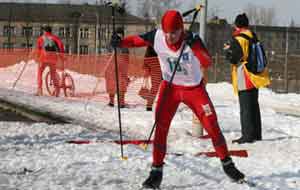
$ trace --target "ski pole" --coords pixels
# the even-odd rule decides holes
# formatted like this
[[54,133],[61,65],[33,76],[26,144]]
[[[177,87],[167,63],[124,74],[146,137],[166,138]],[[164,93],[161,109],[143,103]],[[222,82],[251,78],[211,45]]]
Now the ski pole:
[[[186,47],[186,41],[184,41],[183,44],[183,46],[181,50],[178,58],[176,61],[176,63],[170,79],[168,83],[167,87],[163,92],[161,104],[157,113],[155,117],[155,121],[150,132],[149,136],[147,140],[147,142],[150,142],[152,136],[155,128],[156,128],[158,120],[159,120],[159,116],[160,116],[163,105],[167,99],[166,96],[167,98],[168,91],[172,90],[171,89],[172,83],[176,73],[177,69],[179,65],[180,60],[182,56],[183,52]],[[191,25],[190,24],[189,29],[188,31],[190,32],[197,16],[201,8],[201,7],[198,9],[194,9],[187,14],[184,16],[186,16],[191,13],[194,12],[194,13]],[[145,150],[147,149],[149,143],[145,143],[140,146]]]
[[201,11],[199,10],[205,6],[202,5],[197,5],[196,7],[187,11],[183,13],[182,14],[183,17],[185,17],[192,13],[196,11]]
[[28,64],[29,60],[27,60],[22,68],[22,69],[16,80],[14,82],[12,86],[12,90],[13,89],[16,87],[17,83],[20,79],[24,72]]
[[[119,75],[117,59],[117,49],[114,45],[113,50],[114,48],[114,54],[115,72],[116,85],[117,93],[117,101],[118,113],[119,129],[120,139],[121,157],[123,160],[127,160],[129,158],[125,156],[124,157],[123,151],[123,147],[122,130],[121,114],[120,109],[120,98],[119,79]],[[115,11],[116,7],[119,11],[120,8],[117,7],[117,3],[113,3],[111,6],[112,10],[112,17],[113,33],[115,33],[116,32],[115,27]]]
[[22,68],[22,69],[16,80],[14,82],[12,86],[12,89],[14,89],[17,84],[17,83],[20,79],[24,72],[26,67],[27,67],[28,63],[28,61],[27,61]]

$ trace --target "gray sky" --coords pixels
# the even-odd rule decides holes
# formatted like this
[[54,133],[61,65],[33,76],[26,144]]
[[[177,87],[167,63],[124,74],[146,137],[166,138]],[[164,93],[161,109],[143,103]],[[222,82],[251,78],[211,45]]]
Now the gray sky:
[[[243,0],[208,0],[208,7],[209,11],[214,10],[218,12],[219,17],[227,19],[229,23],[232,23],[235,16],[236,15],[242,12],[249,3],[267,8],[275,8],[276,13],[275,14],[275,19],[278,23],[275,25],[284,26],[289,25],[292,19],[293,19],[296,25],[300,26],[300,13],[299,15],[300,7],[300,0]],[[4,0],[0,0],[0,2],[50,2],[52,3],[60,0]],[[184,3],[180,9],[187,9],[188,2],[202,2],[202,0],[176,0]],[[97,0],[70,0],[73,2],[91,2],[93,3]],[[130,4],[134,7],[139,0],[129,0]]]

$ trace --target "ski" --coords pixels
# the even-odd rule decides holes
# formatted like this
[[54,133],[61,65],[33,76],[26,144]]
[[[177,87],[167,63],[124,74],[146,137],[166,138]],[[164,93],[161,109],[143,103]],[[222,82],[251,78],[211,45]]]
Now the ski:
[[[247,150],[230,150],[228,151],[229,155],[233,156],[242,157],[248,157],[248,155]],[[196,156],[200,156],[204,155],[208,157],[217,157],[217,153],[215,151],[207,152],[206,152],[202,151],[204,152],[199,152],[193,155]],[[176,156],[182,156],[186,154],[184,153],[168,153],[168,154]]]
[[[246,150],[229,150],[228,153],[229,151],[229,155],[233,156],[244,157],[248,157],[248,154]],[[199,156],[204,155],[208,157],[217,157],[217,153],[215,152],[198,152],[200,153],[196,153],[195,156]]]
[[36,174],[45,169],[43,168],[42,168],[35,170],[29,169],[25,167],[25,169],[24,167],[21,171],[9,172],[1,172],[2,174],[11,175],[31,175]]
[[[236,181],[232,181],[233,183],[242,184],[246,185],[252,188],[252,187],[256,187],[256,184],[255,183],[244,178]],[[140,187],[139,190],[143,190],[148,189],[150,188]],[[161,190],[161,188],[153,188],[156,190]]]
[[[138,189],[140,190],[149,190],[149,188],[142,187],[140,188]],[[161,188],[153,188],[155,189],[151,188],[154,190],[161,190]]]
[[250,187],[256,187],[256,184],[252,181],[250,181],[245,178],[235,181],[233,181],[233,183],[242,184],[246,185]]
[[244,184],[250,187],[256,187],[256,184],[255,183],[244,178],[235,182],[239,184]]
[[[66,141],[66,143],[73,144],[86,144],[103,143],[112,143],[121,144],[121,141],[119,140],[93,140],[95,141],[89,140],[68,140],[70,141]],[[154,141],[140,140],[123,140],[122,143],[124,145],[131,144],[135,145],[148,144],[152,144],[153,142]]]
[[[138,189],[140,190],[149,190],[149,188],[142,187],[140,188]],[[155,188],[152,190],[161,190],[161,188]]]

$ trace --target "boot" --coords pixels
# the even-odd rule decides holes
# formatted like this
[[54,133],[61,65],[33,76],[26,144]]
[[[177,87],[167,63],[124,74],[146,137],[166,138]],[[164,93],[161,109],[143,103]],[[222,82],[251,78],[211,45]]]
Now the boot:
[[114,103],[110,102],[107,104],[109,107],[114,107]]
[[149,99],[146,104],[146,111],[152,111],[152,109],[153,101],[149,101]]
[[142,183],[143,188],[150,189],[159,189],[160,185],[162,181],[163,173],[163,166],[157,166],[159,167],[152,166],[151,168],[150,175],[143,183],[143,185]]
[[240,181],[240,180],[244,179],[245,175],[238,170],[235,166],[231,158],[229,157],[224,158],[226,159],[221,160],[223,168],[224,171],[227,176],[232,180],[236,182]]
[[235,143],[240,144],[249,143],[253,143],[254,141],[255,140],[251,140],[245,139],[242,137],[239,138],[234,140],[232,140],[233,145]]
[[109,94],[109,101],[108,106],[113,107],[114,107],[114,99],[115,95],[113,94]]
[[36,94],[35,92],[35,96],[43,96],[43,93],[42,88],[38,88]]

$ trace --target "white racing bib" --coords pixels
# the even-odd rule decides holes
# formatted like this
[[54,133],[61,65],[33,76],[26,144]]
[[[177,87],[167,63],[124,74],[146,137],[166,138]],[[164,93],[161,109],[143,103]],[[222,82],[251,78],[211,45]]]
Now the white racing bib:
[[[174,77],[172,83],[177,85],[188,86],[193,86],[197,85],[201,82],[202,78],[202,73],[200,67],[200,63],[198,59],[194,54],[192,50],[189,46],[186,46],[181,58]],[[154,44],[154,48],[158,55],[159,60],[162,72],[162,76],[165,81],[170,81],[173,72],[182,47],[175,52],[169,49],[165,41],[165,37],[162,30],[157,30],[155,37]]]

